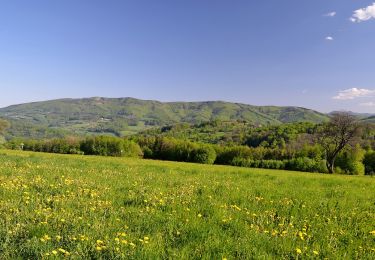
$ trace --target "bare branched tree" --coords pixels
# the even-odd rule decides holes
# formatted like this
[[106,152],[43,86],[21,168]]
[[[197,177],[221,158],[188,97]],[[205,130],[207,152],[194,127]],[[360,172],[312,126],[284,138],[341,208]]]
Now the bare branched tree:
[[329,122],[324,124],[318,128],[316,134],[317,140],[322,147],[325,151],[326,159],[326,165],[328,169],[329,173],[334,173],[335,161],[338,155],[347,145],[351,145],[355,143],[356,138],[360,136],[360,131],[361,127],[357,119],[352,115],[348,113],[344,112],[336,113],[331,117]]

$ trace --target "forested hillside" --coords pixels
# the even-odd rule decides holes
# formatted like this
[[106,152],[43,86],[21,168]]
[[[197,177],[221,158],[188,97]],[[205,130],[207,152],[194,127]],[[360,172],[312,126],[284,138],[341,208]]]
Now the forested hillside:
[[[246,145],[252,147],[262,146],[267,147],[283,147],[288,143],[294,141],[303,134],[311,134],[317,124],[307,122],[285,123],[276,125],[256,126],[245,121],[224,121],[216,120],[214,121],[195,124],[181,123],[143,131],[138,134],[139,136],[150,137],[154,136],[169,137],[196,142],[200,142],[213,144],[230,145]],[[303,141],[307,141],[305,136]]]
[[87,98],[83,99],[64,99],[15,105],[0,109],[0,117],[10,121],[12,126],[8,130],[7,136],[30,137],[37,138],[66,135],[67,134],[82,135],[95,133],[100,134],[110,134],[118,136],[124,136],[154,127],[179,123],[183,122],[193,124],[216,120],[227,121],[232,121],[236,120],[243,121],[255,126],[264,125],[276,125],[287,122],[309,122],[318,123],[327,120],[327,115],[308,109],[296,107],[256,106],[218,101],[202,102],[164,102],[142,100],[131,98]]

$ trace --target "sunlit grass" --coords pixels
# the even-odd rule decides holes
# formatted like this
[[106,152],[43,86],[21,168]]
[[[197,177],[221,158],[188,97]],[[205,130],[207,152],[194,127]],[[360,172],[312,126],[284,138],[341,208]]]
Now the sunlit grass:
[[369,177],[335,176],[306,173],[239,168],[222,166],[212,166],[133,159],[46,154],[9,151],[3,151],[0,160],[0,258],[11,259],[19,257],[28,259],[61,257],[82,258],[167,258],[182,259],[298,258],[375,259],[375,179]]

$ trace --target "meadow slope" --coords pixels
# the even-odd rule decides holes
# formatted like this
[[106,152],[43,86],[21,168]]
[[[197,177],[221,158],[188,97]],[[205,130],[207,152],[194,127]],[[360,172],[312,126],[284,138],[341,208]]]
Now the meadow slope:
[[1,151],[0,160],[0,256],[5,259],[23,258],[27,259],[61,257],[103,259],[141,258],[156,259],[210,259],[283,258],[375,259],[375,179],[370,177],[334,176],[306,173],[265,170],[132,159],[86,156],[57,155],[11,151]]

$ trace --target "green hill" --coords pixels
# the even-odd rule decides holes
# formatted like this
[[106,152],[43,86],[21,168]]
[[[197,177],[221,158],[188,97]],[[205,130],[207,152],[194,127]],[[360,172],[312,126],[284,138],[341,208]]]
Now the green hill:
[[63,99],[15,105],[0,109],[0,116],[10,121],[12,125],[8,132],[8,136],[22,136],[39,137],[69,134],[101,133],[119,135],[129,135],[153,127],[184,122],[189,123],[198,123],[216,120],[229,121],[237,120],[249,122],[254,125],[275,125],[287,122],[321,122],[327,120],[327,115],[308,109],[296,107],[257,106],[219,101],[199,102],[165,102],[142,100],[131,98],[97,98],[71,99]]

